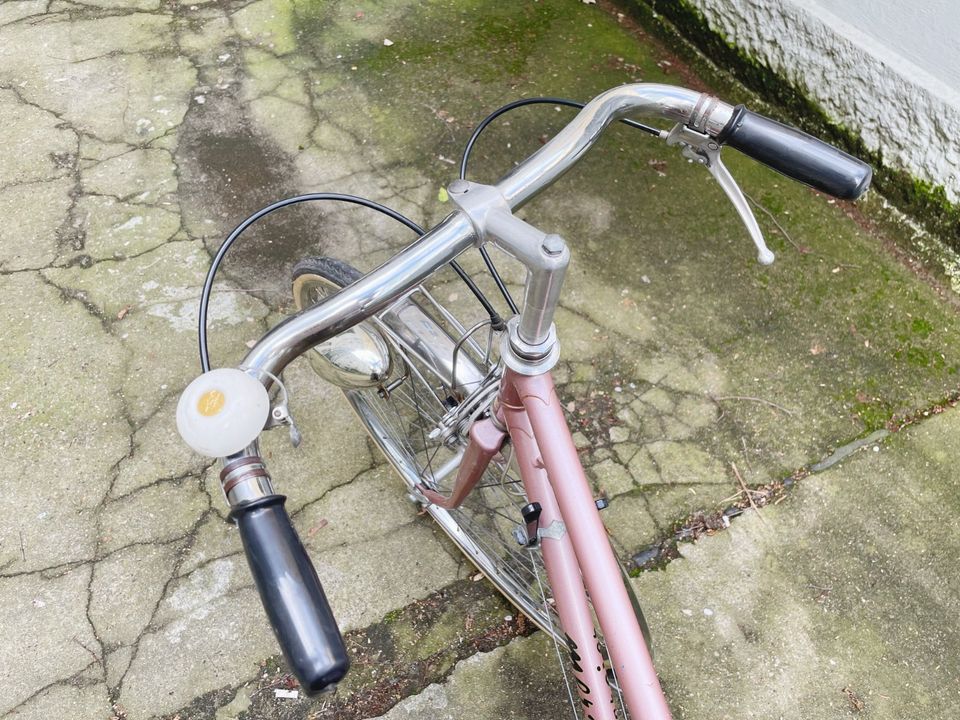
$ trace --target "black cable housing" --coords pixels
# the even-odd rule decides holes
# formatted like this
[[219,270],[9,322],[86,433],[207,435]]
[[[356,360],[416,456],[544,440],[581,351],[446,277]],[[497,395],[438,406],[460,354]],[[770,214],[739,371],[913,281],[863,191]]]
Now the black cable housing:
[[[377,211],[401,223],[421,237],[426,231],[413,221],[396,211],[369,199],[341,193],[309,193],[280,200],[261,209],[244,220],[231,232],[221,245],[212,261],[203,286],[200,302],[198,322],[199,348],[202,372],[207,372],[211,369],[207,336],[208,307],[214,279],[224,257],[239,236],[258,220],[275,211],[288,206],[309,201],[337,201],[360,205]],[[450,265],[475,296],[489,315],[492,323],[496,329],[502,329],[506,325],[487,298],[457,262],[451,261]]]

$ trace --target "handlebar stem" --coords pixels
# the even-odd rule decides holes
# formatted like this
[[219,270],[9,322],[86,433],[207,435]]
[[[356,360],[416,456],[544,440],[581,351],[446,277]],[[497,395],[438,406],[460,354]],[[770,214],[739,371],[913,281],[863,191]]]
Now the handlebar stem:
[[[448,188],[450,200],[468,216],[480,242],[490,241],[523,264],[527,270],[524,301],[518,324],[514,325],[518,337],[513,349],[527,360],[541,360],[555,355],[555,332],[551,331],[553,318],[559,300],[561,287],[570,259],[570,252],[560,235],[548,235],[513,214],[509,205],[496,187],[469,182],[465,180],[455,180]],[[544,372],[550,367],[543,367],[540,371]]]

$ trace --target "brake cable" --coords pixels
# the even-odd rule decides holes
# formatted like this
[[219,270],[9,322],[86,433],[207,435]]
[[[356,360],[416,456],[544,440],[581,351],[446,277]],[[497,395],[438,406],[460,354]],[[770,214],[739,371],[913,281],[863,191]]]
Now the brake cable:
[[[224,257],[241,234],[254,223],[272,212],[291,205],[309,201],[337,201],[360,205],[377,211],[401,223],[421,237],[426,232],[423,228],[397,211],[369,199],[341,193],[309,193],[280,200],[255,212],[234,228],[221,245],[212,261],[204,283],[200,301],[198,322],[199,349],[202,372],[208,372],[211,368],[207,335],[208,307],[215,277]],[[505,323],[473,280],[456,261],[450,261],[450,265],[467,286],[484,308],[490,317],[491,323],[501,329]]]

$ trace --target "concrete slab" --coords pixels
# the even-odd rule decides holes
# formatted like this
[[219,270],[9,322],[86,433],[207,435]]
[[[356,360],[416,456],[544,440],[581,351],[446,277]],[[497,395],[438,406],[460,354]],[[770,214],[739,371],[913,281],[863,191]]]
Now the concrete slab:
[[960,630],[956,565],[960,557],[960,485],[958,481],[960,410],[951,409],[859,452],[840,466],[802,481],[783,503],[737,517],[730,529],[682,548],[683,556],[662,572],[645,573],[634,581],[655,633],[659,669],[677,718],[843,718],[860,715],[873,718],[950,717],[958,697]]
[[[502,102],[541,93],[583,98],[629,80],[700,85],[695,75],[617,15],[585,3],[394,2],[386,6],[325,3],[94,1],[81,4],[17,1],[0,6],[0,145],[11,149],[0,167],[0,319],[6,350],[0,369],[0,430],[5,466],[0,514],[0,655],[21,659],[0,674],[0,713],[89,717],[323,716],[326,700],[287,705],[272,701],[271,683],[285,681],[234,531],[227,527],[214,467],[183,449],[171,414],[180,391],[198,370],[194,324],[199,291],[211,252],[243,216],[280,197],[318,189],[365,194],[430,225],[450,211],[438,199],[473,125]],[[618,128],[568,177],[524,211],[526,218],[568,238],[574,258],[558,320],[565,354],[555,373],[592,481],[614,500],[606,515],[618,548],[627,556],[664,537],[689,513],[714,510],[740,491],[732,463],[750,486],[775,481],[892,421],[928,410],[958,390],[960,323],[954,310],[846,206],[833,203],[731,154],[727,162],[748,193],[772,214],[759,217],[781,262],[761,269],[736,219],[707,175],[652,140]],[[945,474],[950,459],[920,441],[927,422],[868,458],[906,480],[876,482],[873,494],[822,475],[765,514],[766,525],[745,517],[662,573],[638,579],[662,639],[663,674],[679,714],[755,712],[775,693],[769,662],[791,670],[787,697],[811,715],[847,712],[856,696],[878,717],[895,716],[905,695],[883,691],[896,667],[881,638],[896,639],[927,717],[945,717],[952,664],[925,667],[922,649],[955,655],[953,587],[937,578],[954,549],[941,539],[952,487],[927,488],[925,462]],[[478,708],[492,680],[506,691],[487,707],[491,716],[538,716],[526,696],[559,679],[545,672],[543,638],[511,639],[529,632],[403,498],[338,393],[297,363],[285,374],[305,444],[294,453],[282,433],[269,435],[263,447],[365,669],[329,705],[339,718]],[[236,363],[251,342],[291,310],[288,270],[302,255],[330,253],[370,269],[413,238],[389,221],[351,208],[300,208],[279,214],[237,243],[210,304],[214,365]],[[489,128],[471,160],[470,177],[491,181],[563,124],[568,112],[543,106],[518,112]],[[890,502],[907,503],[908,488],[936,524],[897,526]],[[893,600],[878,597],[884,587],[926,621],[922,627],[892,630]],[[468,308],[468,294],[445,278],[434,289],[452,308]],[[737,592],[705,581],[713,571],[740,578]],[[822,659],[836,659],[835,677],[816,690]],[[761,568],[771,573],[761,597],[746,592]],[[832,590],[820,603],[804,595],[803,581]],[[507,262],[503,273],[516,293],[523,273]],[[462,262],[490,290],[478,257]],[[736,87],[722,89],[730,100],[750,100]],[[824,553],[801,539],[817,531]],[[826,557],[836,576],[813,572]],[[733,556],[714,549],[739,542]],[[381,509],[373,523],[363,504]],[[793,614],[777,610],[778,592]]]

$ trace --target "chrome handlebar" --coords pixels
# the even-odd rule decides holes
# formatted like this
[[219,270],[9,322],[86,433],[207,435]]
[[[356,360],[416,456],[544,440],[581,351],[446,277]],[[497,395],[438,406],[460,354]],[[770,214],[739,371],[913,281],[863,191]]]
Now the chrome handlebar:
[[593,146],[607,126],[624,117],[636,115],[661,118],[684,124],[698,131],[714,136],[722,131],[733,115],[733,107],[709,95],[676,86],[653,84],[632,84],[611,89],[599,95],[587,104],[568,125],[536,152],[500,180],[496,186],[514,211],[551,184],[578,161]]
[[[610,123],[630,115],[656,116],[675,122],[676,128],[660,137],[680,146],[688,158],[707,165],[743,214],[750,211],[720,162],[718,135],[724,133],[777,169],[802,170],[813,180],[828,176],[830,187],[861,189],[869,183],[869,172],[861,183],[855,159],[821,152],[811,170],[801,162],[818,141],[792,130],[785,131],[709,95],[673,86],[636,84],[611,89],[589,102],[563,130],[491,188],[462,182],[449,188],[458,209],[408,247],[360,280],[276,325],[249,352],[239,367],[269,389],[286,366],[299,355],[390,306],[464,251],[490,239],[522,261],[529,268],[524,315],[508,322],[509,343],[500,357],[512,368],[521,373],[524,368],[511,365],[554,361],[555,342],[544,350],[553,328],[550,322],[569,254],[559,236],[546,236],[511,214],[558,178],[586,153]],[[285,655],[308,694],[336,683],[350,665],[337,625],[312,564],[283,507],[284,497],[275,493],[255,440],[245,449],[225,459],[220,484],[239,527],[254,578]],[[269,399],[258,384],[237,372],[252,389],[249,416],[253,433],[261,427],[254,411],[269,412]],[[781,136],[786,132],[795,148],[784,160],[777,153]],[[757,228],[750,228],[762,260],[769,255]],[[223,392],[213,387],[201,395],[212,403],[223,403]],[[286,406],[276,406],[271,417],[279,421],[286,413]],[[246,442],[252,433],[245,433],[237,442]]]
[[[435,271],[478,242],[472,224],[461,210],[445,219],[411,245],[354,284],[330,296],[320,303],[284,320],[262,337],[241,362],[240,368],[254,373],[268,388],[287,365],[302,353],[384,309],[421,283]],[[733,107],[707,94],[674,86],[653,84],[633,84],[610,89],[591,100],[562,131],[498,182],[496,187],[514,211],[555,181],[590,149],[608,125],[621,118],[634,115],[655,116],[682,123],[700,132],[715,136],[726,126],[733,114]]]

